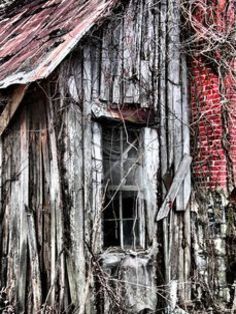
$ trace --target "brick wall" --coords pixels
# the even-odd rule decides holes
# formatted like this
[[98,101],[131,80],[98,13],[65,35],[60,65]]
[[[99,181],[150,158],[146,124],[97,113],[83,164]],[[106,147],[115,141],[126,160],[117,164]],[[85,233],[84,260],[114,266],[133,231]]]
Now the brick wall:
[[192,76],[191,83],[191,91],[192,119],[191,124],[193,133],[192,142],[192,154],[194,157],[194,165],[193,170],[194,176],[197,182],[212,188],[221,187],[226,188],[227,179],[226,158],[225,152],[222,146],[223,127],[222,118],[221,98],[219,88],[219,80],[218,76],[204,60],[200,56],[191,62],[191,72]]
[[[224,71],[223,76],[219,74],[217,62],[212,62],[211,57],[219,61],[226,52],[224,47],[217,49],[211,51],[209,55],[197,54],[189,60],[190,76],[190,97],[192,109],[191,125],[192,127],[192,154],[194,158],[193,171],[195,182],[211,189],[222,188],[225,190],[233,185],[236,177],[236,93],[235,88],[236,84],[232,77],[232,73]],[[235,22],[233,2],[226,2],[221,0],[209,10],[204,12],[198,10],[198,16],[196,17],[195,30],[199,36],[199,42],[208,40],[206,35],[204,39],[202,33],[215,22],[216,27],[214,31],[217,36],[223,36],[229,33],[230,29],[234,26]],[[233,62],[231,61],[232,68],[235,68]]]

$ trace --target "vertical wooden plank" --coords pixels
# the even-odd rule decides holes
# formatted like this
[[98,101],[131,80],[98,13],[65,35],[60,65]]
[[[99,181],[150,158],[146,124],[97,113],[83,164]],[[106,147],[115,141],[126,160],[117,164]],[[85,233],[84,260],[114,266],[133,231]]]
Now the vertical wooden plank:
[[[181,105],[180,82],[180,58],[179,45],[180,47],[179,28],[180,19],[179,12],[179,2],[168,1],[168,53],[167,57],[168,67],[168,82],[167,86],[168,100],[168,126],[169,148],[169,164],[173,164],[172,163],[174,159],[175,169],[176,170],[180,162],[182,158],[182,151],[181,114]],[[177,203],[180,201],[178,199]]]
[[[171,51],[170,58],[171,56],[170,66],[170,70],[174,77],[170,76],[170,79],[172,83],[172,88],[174,123],[174,156],[175,172],[178,168],[180,162],[181,162],[184,153],[183,148],[184,143],[183,134],[183,122],[182,109],[181,88],[181,84],[180,59],[180,13],[180,5],[179,1],[172,3],[170,12],[171,20],[172,30],[170,34],[170,40],[173,44],[171,46]],[[183,186],[176,197],[176,210],[179,211],[184,210],[184,197]]]
[[[180,71],[179,60],[180,56],[179,49],[179,8],[174,1],[168,1],[167,26],[168,30],[167,45],[167,68],[168,74],[167,92],[168,96],[167,100],[168,108],[168,138],[169,160],[169,165],[174,164],[174,173],[176,173],[182,158],[182,154],[181,111],[180,84]],[[170,281],[177,281],[179,278],[179,260],[176,256],[177,252],[182,256],[181,247],[179,246],[180,242],[179,235],[179,218],[173,211],[170,216],[169,231],[169,237],[171,240],[169,246]],[[180,203],[181,198],[178,195],[182,194],[178,192],[175,203],[177,208],[182,205]],[[176,299],[176,295],[172,295],[170,298],[170,304]]]
[[18,285],[17,286],[16,278],[19,278],[19,272],[20,250],[20,221],[19,217],[20,209],[20,193],[21,189],[19,177],[20,161],[20,156],[19,151],[21,150],[20,143],[20,134],[19,125],[13,127],[11,133],[8,138],[7,145],[10,145],[9,155],[8,158],[10,159],[9,166],[10,166],[8,175],[7,180],[9,180],[9,204],[8,202],[9,210],[9,245],[8,249],[7,286],[9,286],[9,297],[10,301],[14,304],[19,304],[17,309],[21,314],[22,308],[22,302],[20,301],[19,290],[18,286],[20,281],[18,280]]
[[[24,146],[20,136],[22,131],[24,128],[24,114],[18,116],[21,118],[11,125],[11,132],[4,137],[4,155],[6,169],[4,177],[5,181],[4,185],[5,211],[4,219],[6,220],[5,231],[8,238],[8,242],[4,243],[3,250],[7,257],[7,273],[6,280],[7,278],[8,295],[10,302],[17,305],[17,313],[24,313],[25,305],[25,296],[26,292],[25,288],[26,280],[26,262],[27,244],[25,240],[25,235],[27,236],[26,230],[22,228],[25,210],[23,205],[25,200],[22,197],[23,178],[25,173],[22,164],[22,150]],[[22,292],[21,288],[25,289]],[[26,185],[28,182],[26,179]],[[24,139],[26,138],[26,133]]]
[[[50,96],[47,108],[47,112],[49,132],[49,137],[51,154],[50,171],[50,188],[51,210],[51,283],[52,287],[51,298],[51,303],[55,305],[55,282],[57,273],[56,268],[57,260],[62,270],[63,266],[64,268],[62,255],[63,241],[63,229],[62,206],[61,201],[60,178],[58,159],[57,140],[55,130],[55,121],[53,104]],[[59,283],[60,281],[60,289],[64,289],[63,288],[62,278],[60,274]],[[50,89],[48,89],[48,95],[50,95]]]
[[[92,162],[91,155],[92,132],[91,127],[91,106],[92,80],[91,55],[90,46],[84,47],[83,62],[83,93],[84,91],[83,98],[84,102],[83,103],[83,142],[84,174],[84,209],[86,214],[85,219],[89,225],[91,209],[90,197],[91,195],[91,186],[92,180],[91,173],[92,175],[91,162]],[[86,233],[86,240],[90,244],[90,239],[89,234],[90,232],[87,228]]]
[[[47,114],[45,106],[44,111],[43,118],[41,115],[42,123],[42,128],[40,134],[41,150],[42,160],[43,186],[42,221],[41,231],[42,233],[42,246],[40,254],[40,258],[41,268],[46,274],[46,278],[44,283],[47,287],[48,290],[50,286],[52,274],[51,273],[51,263],[56,259],[52,259],[51,252],[52,252],[51,235],[51,218],[50,195],[50,172],[49,141],[48,134],[47,130],[48,124],[46,120],[46,116]],[[39,223],[37,227],[39,228]]]
[[[100,40],[94,40],[94,41],[91,52],[92,72],[92,101],[96,103],[100,102],[99,101],[100,87],[100,71],[102,51],[102,45]],[[82,75],[79,75],[80,79],[81,81],[82,79]],[[82,97],[82,92],[81,95]]]
[[[174,121],[170,121],[170,124],[174,122],[174,128],[173,133],[169,135],[172,139],[168,140],[173,147],[174,170],[176,172],[183,158],[184,154],[189,154],[189,136],[187,112],[188,112],[187,98],[187,74],[181,63],[180,46],[180,13],[179,11],[180,5],[179,1],[173,2],[169,1],[169,22],[168,24],[170,28],[168,42],[168,60],[169,63],[168,68],[168,92],[170,96],[168,108],[173,111],[173,115]],[[179,283],[179,299],[184,302],[186,295],[185,283],[188,278],[186,275],[190,261],[190,221],[186,221],[190,218],[189,214],[180,215],[172,214],[173,219],[170,225],[170,235],[173,239],[169,248],[171,265],[171,279],[177,279]],[[190,196],[190,165],[187,168],[187,174],[181,186],[176,198],[176,211],[182,211],[187,208]],[[176,261],[176,249],[178,250],[179,257]],[[188,243],[184,249],[183,246],[183,241]],[[185,179],[188,183],[188,187],[185,187]],[[176,230],[174,235],[172,230]],[[187,225],[185,229],[185,222]],[[186,231],[189,233],[187,236]]]
[[103,195],[103,186],[102,182],[103,176],[103,165],[102,142],[102,133],[101,126],[97,123],[95,121],[92,125],[92,183],[92,205],[93,217],[92,219],[94,223],[93,234],[94,234],[92,246],[95,254],[101,252],[102,246],[102,238],[101,221],[102,217]]
[[183,302],[185,302],[185,288],[186,282],[185,282],[184,259],[184,250],[183,246],[184,236],[183,230],[184,232],[184,223],[183,214],[179,213],[178,215],[174,215],[178,217],[177,223],[178,229],[177,227],[178,237],[178,243],[177,248],[179,253],[178,260],[178,271],[177,269],[178,277],[178,282],[179,284],[178,289],[178,293],[181,304]]
[[[184,204],[184,210],[185,208],[184,217],[184,238],[185,242],[184,255],[184,281],[186,282],[184,291],[184,295],[186,302],[191,299],[191,292],[189,280],[190,279],[191,263],[191,217],[190,208],[191,186],[191,169],[189,166],[189,170],[187,174],[183,184]],[[189,114],[188,91],[187,66],[186,60],[186,56],[183,55],[181,59],[181,79],[182,93],[181,91],[182,99],[182,114],[183,126],[182,124],[183,132],[183,152],[190,154],[190,141],[189,118]]]
[[154,111],[157,113],[159,109],[158,107],[159,103],[159,83],[160,83],[158,78],[160,73],[159,71],[160,63],[160,53],[159,49],[160,45],[159,40],[159,32],[160,24],[159,17],[160,19],[159,12],[159,4],[154,1],[153,10],[154,14],[153,23],[153,37],[154,41],[153,45],[154,49],[153,72],[153,103]]
[[33,213],[28,210],[27,211],[27,225],[28,237],[29,253],[31,269],[32,290],[33,296],[33,304],[34,304],[33,308],[35,313],[36,313],[40,311],[42,300],[41,276],[40,271],[39,260],[37,246],[37,238],[34,220]]
[[[2,246],[2,254],[1,281],[5,284],[1,286],[8,286],[10,279],[9,281],[10,252],[9,252],[11,248],[10,244],[10,238],[11,240],[10,234],[11,234],[9,229],[10,223],[10,195],[11,193],[10,188],[11,166],[12,159],[10,158],[12,149],[11,145],[9,141],[9,136],[2,136],[2,144],[3,148],[2,152],[4,152],[2,156],[3,157],[2,164],[3,162],[2,173],[2,195],[4,195],[4,203],[2,199],[3,222],[2,231],[2,239],[3,237]],[[10,301],[10,292],[9,290],[8,295]]]
[[[79,307],[83,298],[85,282],[84,230],[84,206],[83,191],[84,185],[83,162],[83,117],[82,106],[78,106],[78,102],[82,102],[83,96],[83,52],[79,51],[76,55],[71,66],[72,66],[73,80],[70,79],[68,83],[69,90],[72,90],[71,84],[73,84],[74,93],[71,93],[71,96],[77,103],[73,101],[69,103],[65,112],[64,119],[65,126],[64,133],[64,142],[65,152],[63,158],[65,172],[64,177],[65,183],[68,183],[68,192],[65,194],[68,201],[66,210],[69,211],[70,234],[71,246],[68,248],[70,253],[66,255],[66,262],[69,285],[70,294],[73,304],[77,307]],[[98,96],[99,84],[99,78],[95,77],[98,69],[94,68],[94,102]],[[96,60],[100,59],[97,55],[97,49],[93,55]],[[72,95],[76,94],[76,98]]]
[[167,23],[166,19],[167,13],[167,7],[166,0],[162,0],[160,3],[160,20],[159,18],[160,23],[159,27],[160,47],[158,52],[160,60],[160,65],[159,72],[160,70],[159,82],[160,108],[160,134],[161,156],[161,173],[163,177],[167,171],[168,167],[167,142],[167,136],[166,138],[167,130],[167,125],[166,102],[166,47],[166,27]]
[[[0,286],[5,288],[6,284],[6,274],[7,260],[6,255],[7,257],[8,239],[8,218],[7,207],[6,205],[8,201],[8,193],[6,193],[6,189],[4,187],[4,183],[5,173],[7,170],[6,164],[4,164],[3,151],[5,154],[5,159],[7,155],[6,149],[4,152],[4,150],[3,139],[1,135],[0,140],[0,217],[1,221],[0,228],[0,235],[2,240],[1,243],[0,250],[1,254],[0,259],[1,266],[0,271]],[[4,170],[4,166],[6,167]]]
[[191,226],[191,219],[190,204],[188,204],[186,209],[184,213],[184,222],[183,220],[184,227],[183,231],[184,233],[183,235],[185,243],[184,252],[184,280],[185,284],[184,289],[184,295],[186,304],[188,300],[191,300],[191,284],[190,279],[191,273],[191,231],[192,233]]
[[[186,56],[183,55],[181,59],[181,84],[182,90],[181,88],[182,104],[182,128],[183,140],[182,144],[183,148],[183,154],[188,153],[186,154],[190,154],[190,139],[189,118],[189,113],[188,92],[188,86],[187,71]],[[186,209],[189,204],[191,192],[191,170],[189,166],[189,170],[187,174],[183,184],[183,193],[184,197],[183,204],[183,209]]]
[[70,253],[67,258],[68,279],[69,279],[70,292],[72,301],[75,306],[79,306],[83,293],[85,282],[85,268],[84,245],[84,222],[83,177],[83,159],[80,157],[83,156],[82,114],[80,108],[71,102],[66,113],[65,126],[65,147],[64,164],[66,171],[66,179],[68,183],[68,196],[71,201],[69,211],[70,209],[70,222],[71,248]]
[[20,177],[20,259],[19,280],[18,291],[21,311],[23,313],[25,312],[26,282],[27,260],[27,224],[26,209],[29,204],[29,116],[25,106],[21,114],[20,135],[21,154]]
[[123,94],[123,81],[122,79],[123,69],[123,20],[121,17],[117,22],[113,22],[114,28],[114,34],[112,39],[113,49],[113,58],[112,71],[113,76],[112,93],[112,102],[115,104],[121,104],[123,100],[122,98]]
[[[35,235],[37,244],[37,248],[40,252],[31,253],[35,251],[32,247],[33,243],[29,242],[29,231],[28,234],[28,239],[29,257],[34,259],[29,261],[31,267],[27,274],[30,287],[28,290],[28,301],[27,307],[37,308],[40,309],[41,297],[41,279],[37,272],[41,272],[45,291],[49,289],[50,285],[47,281],[50,271],[50,267],[48,263],[50,251],[49,247],[47,250],[47,255],[44,257],[44,234],[50,227],[46,225],[44,226],[45,208],[43,208],[45,195],[44,191],[46,179],[49,174],[44,172],[44,163],[42,150],[42,134],[46,133],[45,111],[44,96],[38,90],[37,94],[30,96],[31,103],[27,107],[27,111],[30,116],[29,133],[29,180],[30,184],[29,189],[29,203],[28,207],[32,212],[32,219],[38,234]],[[40,265],[37,266],[37,258],[39,259],[40,254]],[[30,292],[33,291],[31,300]],[[29,218],[28,221],[27,219],[29,229]]]
[[[159,69],[160,73],[159,80],[159,84],[160,116],[160,146],[161,154],[160,152],[161,160],[161,177],[163,178],[167,171],[168,167],[168,160],[167,147],[168,143],[167,138],[167,124],[166,101],[166,55],[167,53],[166,48],[166,44],[167,8],[167,4],[166,0],[161,0],[160,4],[159,33],[160,42],[159,57]],[[165,279],[168,284],[170,277],[169,252],[168,224],[167,219],[163,219],[163,235],[164,253],[165,275]],[[166,191],[164,184],[162,182],[162,197],[164,201],[165,197]]]
[[113,24],[109,23],[107,27],[103,29],[102,50],[101,71],[100,92],[100,99],[103,101],[109,102],[111,97],[112,71],[112,67],[111,63],[112,59],[112,44],[111,40],[113,32],[112,28]]
[[136,49],[140,47],[136,47],[137,37],[138,34],[135,34],[136,24],[139,19],[139,13],[141,12],[137,13],[137,5],[136,1],[130,1],[127,8],[124,16],[123,29],[123,41],[122,39],[123,45],[123,102],[126,103],[131,103],[131,104],[139,102],[139,91],[137,77],[138,62],[137,55],[139,55],[136,50]]
[[[92,82],[91,77],[92,79],[91,46],[85,46],[83,52],[83,172],[84,194],[84,222],[85,220],[84,229],[84,239],[91,247],[92,241],[92,231],[91,229],[92,223],[91,219],[92,215],[91,201],[92,175],[92,162],[91,147],[92,139],[91,118]],[[81,298],[82,301],[79,313],[85,313],[85,307],[88,312],[93,311],[90,307],[94,301],[92,295],[88,296],[89,290],[93,282],[89,282],[92,275],[89,273],[87,278],[88,278],[84,292]]]
[[134,48],[134,40],[133,25],[134,19],[133,15],[134,11],[133,1],[130,1],[127,8],[124,16],[123,29],[123,36],[122,40],[123,44],[123,81],[124,79],[123,86],[124,86],[123,93],[123,102],[126,103],[134,103],[133,90],[133,84],[131,80],[132,76],[132,58],[134,58],[133,50]]
[[157,131],[158,130],[145,127],[143,131],[144,156],[143,157],[143,172],[140,179],[144,188],[144,197],[146,204],[146,218],[147,216],[146,223],[147,221],[146,231],[148,238],[148,243],[155,242],[156,228],[155,220],[157,201],[157,175],[159,168],[159,141]]
[[143,13],[142,28],[142,45],[141,50],[140,73],[140,102],[142,107],[153,107],[153,87],[152,72],[154,64],[154,54],[155,56],[153,36],[154,32],[154,21],[153,17],[152,8],[153,3],[152,0],[144,1]]

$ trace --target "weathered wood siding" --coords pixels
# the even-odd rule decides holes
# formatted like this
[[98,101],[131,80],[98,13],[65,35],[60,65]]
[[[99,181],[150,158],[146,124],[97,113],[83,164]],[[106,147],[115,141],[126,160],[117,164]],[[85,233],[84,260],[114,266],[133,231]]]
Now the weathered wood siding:
[[[170,306],[174,307],[176,292],[171,283],[188,282],[190,268],[189,217],[190,171],[181,185],[175,204],[170,204],[170,215],[161,222],[156,223],[156,216],[184,154],[189,153],[189,138],[186,89],[187,83],[185,62],[179,51],[179,20],[178,5],[166,0],[156,2],[151,0],[147,1],[133,0],[117,12],[103,25],[86,36],[78,47],[63,63],[54,75],[45,82],[31,86],[9,127],[2,136],[2,160],[1,253],[1,287],[7,287],[8,298],[17,308],[17,313],[36,313],[42,304],[45,311],[50,307],[58,313],[67,312],[82,313],[113,313],[120,306],[120,311],[137,313],[144,309],[155,310],[165,298],[169,299],[170,295],[161,297],[157,285],[166,283],[172,290]],[[143,144],[143,175],[140,179],[145,183],[144,197],[147,204],[144,208],[146,241],[145,250],[133,252],[125,251],[108,252],[103,250],[102,220],[102,204],[104,200],[101,131],[101,118],[112,109],[119,110],[128,106],[132,108],[145,108],[152,113],[152,122],[147,121],[142,132]],[[183,301],[189,297],[184,284],[180,294]]]

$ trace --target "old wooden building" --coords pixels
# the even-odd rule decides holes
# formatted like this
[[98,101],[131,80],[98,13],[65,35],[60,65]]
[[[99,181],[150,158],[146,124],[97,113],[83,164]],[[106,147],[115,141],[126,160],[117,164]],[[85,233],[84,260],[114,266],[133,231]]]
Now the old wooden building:
[[[165,313],[186,313],[192,305],[191,301],[199,293],[198,280],[196,269],[201,242],[198,231],[191,239],[190,208],[191,183],[190,178],[190,151],[189,112],[186,57],[180,50],[180,6],[178,1],[168,0],[131,0],[127,1],[107,0],[41,0],[25,1],[10,2],[1,13],[0,28],[0,102],[1,108],[0,125],[1,145],[0,162],[1,166],[0,253],[0,286],[3,290],[1,300],[6,299],[5,308],[14,308],[15,313],[91,313]],[[191,292],[193,285],[196,293],[193,297]]]

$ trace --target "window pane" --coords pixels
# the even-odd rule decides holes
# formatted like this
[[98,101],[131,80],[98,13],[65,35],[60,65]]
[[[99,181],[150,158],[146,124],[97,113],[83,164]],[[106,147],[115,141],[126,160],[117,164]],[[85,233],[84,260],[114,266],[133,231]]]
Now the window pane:
[[124,152],[128,147],[132,149],[129,150],[130,153],[129,154],[130,156],[134,156],[137,151],[137,149],[139,142],[139,132],[136,130],[126,129],[122,128],[123,134],[123,142]]
[[123,164],[124,174],[126,177],[126,185],[136,185],[138,184],[139,176],[139,172],[141,161],[141,157],[139,149],[139,135],[137,131],[130,131],[127,136],[126,132],[124,131],[123,130],[124,152],[126,151],[128,152],[123,154]]
[[116,246],[120,246],[120,224],[118,220],[116,221],[112,221],[104,220],[104,245],[105,247]]
[[105,247],[114,246],[120,246],[120,236],[119,205],[119,192],[114,198],[114,192],[109,191],[111,192],[107,192],[105,204],[103,214],[103,223],[104,241],[104,245]]
[[126,185],[131,185],[138,186],[139,184],[139,166],[137,160],[137,158],[133,159],[130,159],[124,160],[124,176],[126,177],[125,184]]
[[137,200],[137,194],[138,193],[134,192],[124,191],[126,192],[122,192],[122,198],[123,218],[130,218],[134,219],[136,215],[137,211],[137,205],[138,207]]
[[108,181],[110,185],[119,185],[119,184],[121,180],[121,164],[120,160],[121,152],[120,133],[120,129],[114,128],[107,128],[103,130],[103,156],[105,180],[105,185]]
[[122,219],[123,225],[123,232],[124,246],[128,246],[139,245],[139,223],[138,206],[138,202],[137,193],[135,192],[122,192],[122,209],[123,221]]
[[135,245],[138,246],[139,244],[138,224],[138,220],[123,220],[123,224],[124,240],[124,246],[126,247],[130,247]]
[[114,192],[110,191],[111,192],[107,192],[106,198],[104,206],[103,214],[104,220],[110,219],[114,219],[117,220],[120,218],[119,215],[119,192],[114,198]]

